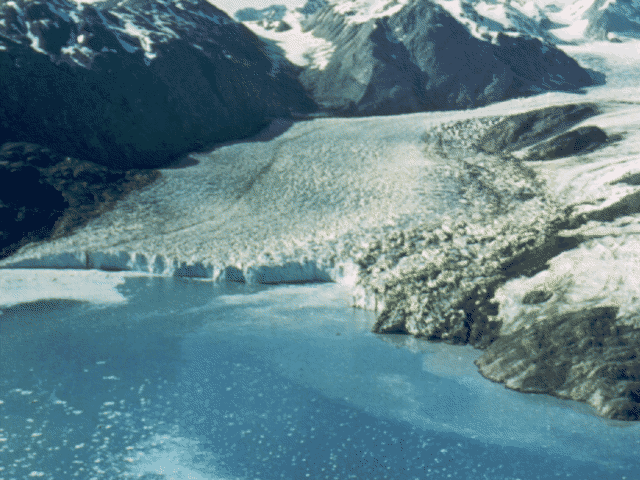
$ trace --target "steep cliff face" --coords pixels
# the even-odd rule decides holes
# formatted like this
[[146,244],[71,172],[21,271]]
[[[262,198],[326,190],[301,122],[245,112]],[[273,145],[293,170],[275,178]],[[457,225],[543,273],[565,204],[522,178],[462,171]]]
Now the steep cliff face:
[[121,168],[162,166],[188,152],[210,143],[243,137],[262,127],[271,118],[314,108],[293,74],[285,68],[276,68],[265,54],[262,42],[250,31],[204,0],[120,2],[112,5],[79,5],[62,0],[17,0],[0,5],[0,105],[0,125],[6,140],[35,142],[74,157]]
[[472,35],[466,27],[437,4],[424,0],[410,0],[385,6],[386,10],[349,2],[345,4],[331,3],[302,21],[303,29],[331,43],[334,47],[326,65],[308,65],[300,79],[319,105],[335,113],[351,115],[393,114],[429,110],[440,110],[475,107],[510,98],[530,95],[551,90],[575,90],[593,83],[588,73],[573,60],[552,45],[531,37],[501,33],[481,39]]

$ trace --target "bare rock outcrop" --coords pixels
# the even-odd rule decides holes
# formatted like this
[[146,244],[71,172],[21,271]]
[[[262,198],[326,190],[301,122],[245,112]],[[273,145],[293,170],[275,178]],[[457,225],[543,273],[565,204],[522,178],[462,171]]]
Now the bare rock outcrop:
[[585,126],[569,131],[536,145],[527,152],[526,160],[551,160],[590,152],[606,145],[609,139],[605,132],[597,126]]
[[509,335],[502,336],[492,343],[480,358],[475,361],[481,373],[492,380],[504,383],[509,388],[527,393],[541,393],[586,402],[595,408],[599,414],[607,418],[622,420],[640,420],[640,359],[638,347],[640,343],[640,329],[618,325],[616,321],[618,307],[604,306],[577,310],[554,316],[550,319],[535,321]]
[[16,152],[16,146],[4,145],[0,151],[0,258],[5,256],[22,243],[49,235],[57,219],[68,206],[62,194],[51,185],[41,183],[41,169],[47,167],[51,160],[51,152],[32,145],[26,145],[21,148],[22,152]]
[[625,37],[640,38],[640,1],[636,0],[619,0],[615,2],[609,2],[605,0],[595,0],[584,12],[582,16],[583,20],[587,21],[587,26],[584,33],[585,37],[600,40],[608,40],[614,42],[620,42],[620,36]]
[[595,104],[571,104],[544,108],[510,116],[497,123],[485,132],[476,146],[480,151],[491,154],[501,154],[516,151],[531,145],[538,143],[566,130],[590,117],[597,115],[599,111]]

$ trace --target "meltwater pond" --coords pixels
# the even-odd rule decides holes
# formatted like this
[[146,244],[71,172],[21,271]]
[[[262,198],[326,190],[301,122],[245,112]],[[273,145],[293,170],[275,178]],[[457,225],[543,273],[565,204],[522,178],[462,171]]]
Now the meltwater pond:
[[[480,353],[469,348],[429,343],[402,336],[378,336],[368,332],[374,320],[370,313],[349,308],[348,292],[336,285],[262,287],[222,286],[193,280],[124,276],[116,294],[123,300],[98,303],[82,296],[49,294],[51,298],[5,307],[0,318],[0,479],[264,479],[521,479],[640,479],[640,424],[604,420],[593,415],[587,406],[543,396],[522,395],[481,378],[472,362]],[[77,292],[88,277],[76,279]]]

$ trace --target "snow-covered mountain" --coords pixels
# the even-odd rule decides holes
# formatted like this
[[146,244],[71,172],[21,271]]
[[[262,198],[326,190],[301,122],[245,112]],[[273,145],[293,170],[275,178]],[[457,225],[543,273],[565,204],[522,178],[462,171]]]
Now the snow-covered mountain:
[[549,18],[544,9],[533,1],[503,0],[434,0],[467,28],[470,33],[478,38],[495,38],[498,33],[507,33],[511,35],[523,34],[528,36],[554,42],[558,39],[548,30],[556,26]]
[[[277,22],[287,23],[286,31],[271,24],[268,8],[261,19],[246,22],[247,26],[270,42],[272,57],[276,63],[283,53],[290,61],[304,67],[299,79],[320,106],[336,114],[347,115],[393,114],[429,110],[438,110],[475,107],[510,98],[530,95],[551,90],[576,90],[592,83],[591,76],[572,59],[554,47],[541,25],[550,23],[538,8],[529,18],[522,12],[518,21],[500,23],[480,16],[468,3],[442,1],[447,8],[428,0],[354,0],[350,1],[330,1],[313,13],[304,14],[305,8],[285,13]],[[517,8],[508,6],[513,12],[521,12]],[[504,14],[504,18],[517,18]]]
[[257,25],[267,30],[274,30],[277,32],[282,32],[293,28],[287,23],[283,19],[287,12],[287,8],[282,5],[274,5],[261,10],[249,8],[236,11],[234,15],[237,20],[243,22],[253,22]]
[[570,4],[555,15],[556,21],[564,23],[568,26],[556,32],[561,36],[564,34],[582,39],[620,41],[624,37],[640,38],[640,1],[636,0],[580,0]]
[[507,0],[434,0],[468,28],[476,36],[488,35],[495,36],[497,32],[509,32],[531,36],[557,43],[597,40],[620,41],[621,37],[640,37],[640,2],[636,0]]
[[314,107],[284,61],[276,68],[265,54],[263,45],[253,33],[205,0],[124,0],[83,5],[65,0],[13,0],[0,3],[0,136],[2,140],[25,141],[43,145],[66,155],[122,167],[162,165],[206,144],[242,137],[264,126],[269,118],[289,115],[291,110],[302,111]]
[[277,32],[282,32],[290,30],[294,26],[298,26],[301,19],[314,13],[328,4],[327,0],[308,0],[304,6],[290,10],[285,5],[272,5],[263,9],[247,8],[237,10],[233,15],[236,20],[243,22],[249,25],[267,30],[274,30]]
[[[555,45],[582,43],[595,40],[622,41],[627,37],[640,37],[640,0],[431,0],[454,18],[472,36],[479,40],[498,44],[498,35],[532,38]],[[300,28],[300,22],[304,23],[321,8],[331,8],[345,17],[349,24],[366,22],[375,18],[391,17],[407,4],[407,0],[396,1],[380,0],[356,0],[348,1],[326,0],[309,1],[301,8],[285,11],[281,4],[261,10],[247,9],[236,12],[236,19],[243,22],[256,33],[283,49],[288,59],[300,65],[317,65],[322,69],[326,64],[329,56],[336,48],[331,42],[318,40],[318,36],[325,40],[327,36],[315,35],[309,27]]]
[[263,9],[259,10],[252,8],[241,9],[235,12],[234,16],[237,20],[242,22],[249,21],[258,21],[262,20],[273,21],[277,21],[282,20],[287,11],[287,7],[283,5],[273,5]]

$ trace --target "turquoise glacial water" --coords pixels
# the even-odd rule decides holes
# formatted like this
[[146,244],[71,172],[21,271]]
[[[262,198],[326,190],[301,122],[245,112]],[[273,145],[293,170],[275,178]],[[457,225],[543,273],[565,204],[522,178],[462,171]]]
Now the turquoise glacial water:
[[5,308],[0,318],[0,479],[250,479],[542,479],[640,479],[640,424],[609,421],[596,417],[588,406],[544,396],[523,395],[481,378],[472,362],[480,353],[470,348],[429,343],[404,336],[376,336],[369,331],[374,319],[369,313],[347,307],[348,295],[340,286],[323,284],[273,287],[223,286],[195,280],[144,277],[127,279],[119,288],[127,303],[102,305],[85,302],[52,299]]

